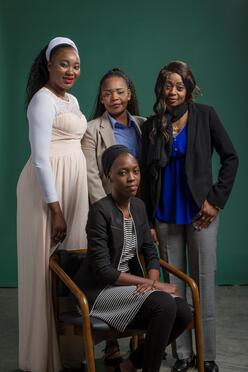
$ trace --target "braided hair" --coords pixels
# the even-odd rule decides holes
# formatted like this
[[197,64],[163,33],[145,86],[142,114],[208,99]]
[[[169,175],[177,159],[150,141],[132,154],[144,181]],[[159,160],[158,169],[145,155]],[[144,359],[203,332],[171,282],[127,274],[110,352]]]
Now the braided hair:
[[26,88],[26,107],[29,104],[34,94],[46,84],[49,78],[49,75],[47,67],[47,62],[45,53],[48,46],[47,44],[40,52],[35,59],[31,67],[28,77]]
[[134,86],[132,82],[128,76],[121,70],[117,68],[112,68],[114,69],[109,70],[102,78],[100,81],[96,101],[94,112],[92,119],[94,119],[102,115],[105,111],[106,110],[104,105],[101,101],[101,92],[103,84],[106,80],[112,77],[119,77],[123,79],[125,81],[128,88],[131,92],[131,98],[128,102],[127,109],[132,115],[139,115],[139,110],[137,98]]

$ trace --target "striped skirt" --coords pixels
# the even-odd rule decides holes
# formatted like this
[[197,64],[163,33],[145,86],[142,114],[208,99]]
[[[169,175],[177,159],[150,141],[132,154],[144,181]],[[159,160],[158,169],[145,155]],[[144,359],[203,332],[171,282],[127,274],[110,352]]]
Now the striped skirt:
[[141,307],[144,302],[148,297],[154,290],[151,290],[141,294],[137,295],[135,294],[136,286],[113,286],[111,287],[106,287],[98,296],[96,300],[90,313],[90,315],[100,319],[104,321],[119,332],[123,332],[127,326],[133,319]]

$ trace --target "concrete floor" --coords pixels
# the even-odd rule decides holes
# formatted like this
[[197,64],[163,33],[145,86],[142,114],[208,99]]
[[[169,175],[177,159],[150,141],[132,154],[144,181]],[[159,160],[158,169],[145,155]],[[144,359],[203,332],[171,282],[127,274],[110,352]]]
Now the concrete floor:
[[[217,308],[217,361],[220,368],[220,372],[248,372],[248,286],[223,286],[216,288]],[[17,289],[10,289],[0,288],[0,372],[19,372],[17,359],[18,349],[18,337],[17,304]],[[97,372],[112,372],[113,370],[104,368],[102,359],[103,355],[102,351],[104,344],[99,344],[96,348],[96,358]],[[161,367],[161,372],[166,372],[170,371],[174,361],[171,355],[171,350],[169,346],[167,350],[168,357]],[[123,355],[128,348],[128,340],[123,338],[120,342]]]

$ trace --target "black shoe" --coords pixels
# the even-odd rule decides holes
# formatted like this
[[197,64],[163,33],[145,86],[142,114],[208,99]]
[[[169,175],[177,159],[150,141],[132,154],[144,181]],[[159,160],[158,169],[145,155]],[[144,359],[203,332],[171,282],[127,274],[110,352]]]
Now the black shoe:
[[[117,367],[118,369],[119,363],[120,365],[123,361],[123,358],[120,356],[116,357],[110,358],[109,357],[105,357],[104,359],[104,363],[106,366],[113,367]],[[118,371],[118,370],[119,369],[115,370]]]
[[110,353],[107,352],[107,346],[103,351],[105,352],[104,363],[106,365],[112,367],[118,367],[121,362],[122,364],[123,360],[123,359],[120,354],[120,351],[118,343],[117,343],[114,350]]
[[195,357],[193,356],[192,358],[177,360],[171,371],[174,372],[184,372],[186,371],[190,368],[195,366]]
[[205,372],[217,372],[219,371],[219,367],[218,366],[215,362],[216,361],[206,361],[205,360],[204,365]]

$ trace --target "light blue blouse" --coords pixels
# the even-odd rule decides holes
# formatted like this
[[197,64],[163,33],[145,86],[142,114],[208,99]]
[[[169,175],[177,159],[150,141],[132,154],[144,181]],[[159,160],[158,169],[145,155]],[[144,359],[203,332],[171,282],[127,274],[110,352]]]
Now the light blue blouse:
[[134,156],[138,159],[140,158],[140,150],[141,144],[140,137],[137,131],[136,127],[135,120],[132,115],[128,112],[128,116],[129,120],[128,124],[126,127],[125,125],[120,123],[108,113],[109,118],[113,129],[115,139],[117,144],[120,144],[125,146],[132,152]]

